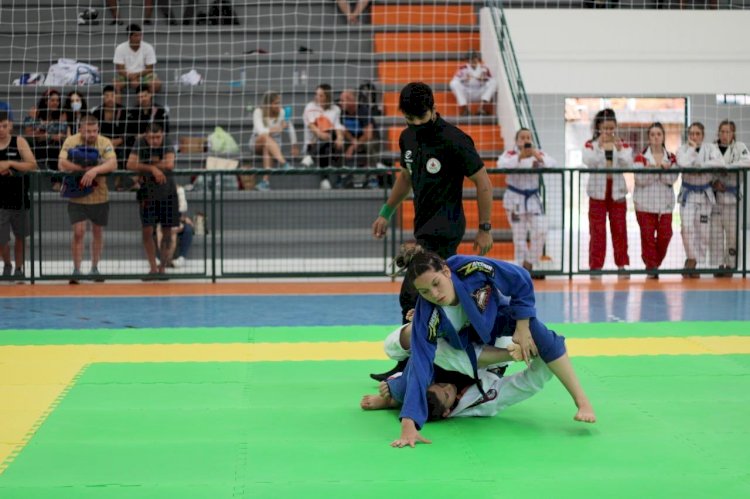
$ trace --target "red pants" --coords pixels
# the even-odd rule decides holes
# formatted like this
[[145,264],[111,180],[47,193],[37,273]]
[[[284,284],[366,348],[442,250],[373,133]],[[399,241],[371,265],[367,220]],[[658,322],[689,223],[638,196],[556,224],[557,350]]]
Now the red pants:
[[589,270],[601,270],[604,264],[606,249],[606,220],[608,214],[616,267],[623,267],[629,264],[626,221],[626,200],[618,201],[612,200],[612,179],[607,179],[605,198],[604,200],[589,199],[589,227],[590,233],[589,256]]
[[672,229],[672,213],[661,214],[636,211],[636,215],[640,228],[642,252],[642,258],[647,269],[655,269],[659,268],[665,257],[671,239],[673,234]]

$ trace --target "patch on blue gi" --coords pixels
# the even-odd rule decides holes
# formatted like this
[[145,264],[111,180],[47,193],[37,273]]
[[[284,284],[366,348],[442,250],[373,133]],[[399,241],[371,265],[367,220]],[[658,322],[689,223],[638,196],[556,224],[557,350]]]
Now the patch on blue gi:
[[436,341],[440,319],[440,315],[438,309],[434,308],[428,323],[428,340],[431,342],[436,342]]
[[491,276],[494,276],[494,268],[490,265],[486,263],[479,261],[472,261],[463,266],[456,271],[461,277],[465,277],[469,275],[478,271],[485,273]]
[[486,308],[490,298],[492,289],[490,285],[486,285],[483,287],[478,289],[471,294],[477,306],[481,312],[484,312]]

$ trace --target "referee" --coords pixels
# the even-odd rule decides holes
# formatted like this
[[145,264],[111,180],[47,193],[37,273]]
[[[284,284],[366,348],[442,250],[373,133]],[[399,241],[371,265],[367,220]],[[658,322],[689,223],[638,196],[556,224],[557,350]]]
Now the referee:
[[[459,129],[443,120],[435,110],[432,88],[421,82],[411,82],[403,88],[400,95],[399,106],[408,126],[400,135],[399,143],[402,169],[395,182],[390,195],[372,226],[374,238],[382,238],[385,234],[390,218],[410,192],[414,190],[414,233],[417,243],[445,259],[455,254],[465,232],[466,224],[462,203],[464,177],[469,177],[476,187],[479,218],[478,230],[473,246],[481,256],[489,252],[493,244],[491,229],[492,185],[472,139]],[[402,321],[406,323],[406,313],[416,305],[417,291],[405,280],[402,286],[399,299],[402,311]],[[389,373],[381,375],[370,375],[376,379]]]

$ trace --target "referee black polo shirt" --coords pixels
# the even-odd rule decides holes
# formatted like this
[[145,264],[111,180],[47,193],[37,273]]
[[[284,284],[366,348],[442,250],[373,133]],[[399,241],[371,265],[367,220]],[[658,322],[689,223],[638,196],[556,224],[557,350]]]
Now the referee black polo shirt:
[[461,130],[442,119],[439,114],[432,126],[418,131],[408,128],[402,131],[399,141],[402,167],[408,170],[411,176],[415,208],[414,231],[416,240],[422,237],[436,237],[459,241],[463,238],[466,222],[462,205],[463,184],[464,178],[476,174],[484,165],[475,148],[473,140]]

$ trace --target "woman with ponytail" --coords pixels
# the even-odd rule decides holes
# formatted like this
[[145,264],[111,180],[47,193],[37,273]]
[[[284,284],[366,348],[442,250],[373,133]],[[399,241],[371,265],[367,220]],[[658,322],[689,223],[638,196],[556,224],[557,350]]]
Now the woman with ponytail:
[[405,280],[413,283],[419,295],[414,312],[410,342],[410,358],[403,375],[406,379],[402,410],[400,414],[402,430],[400,438],[392,442],[393,447],[414,446],[417,442],[430,443],[418,433],[428,416],[426,393],[433,376],[433,364],[438,338],[444,338],[452,348],[465,351],[472,363],[476,380],[477,361],[474,345],[492,345],[499,336],[512,336],[513,342],[519,345],[523,359],[529,364],[532,357],[539,356],[571,394],[578,408],[574,420],[593,423],[596,419],[593,408],[580,385],[567,354],[563,337],[556,334],[536,318],[535,299],[532,281],[527,271],[517,265],[479,256],[456,255],[444,260],[436,254],[423,250],[419,245],[405,246],[396,260],[397,265],[405,271]]

